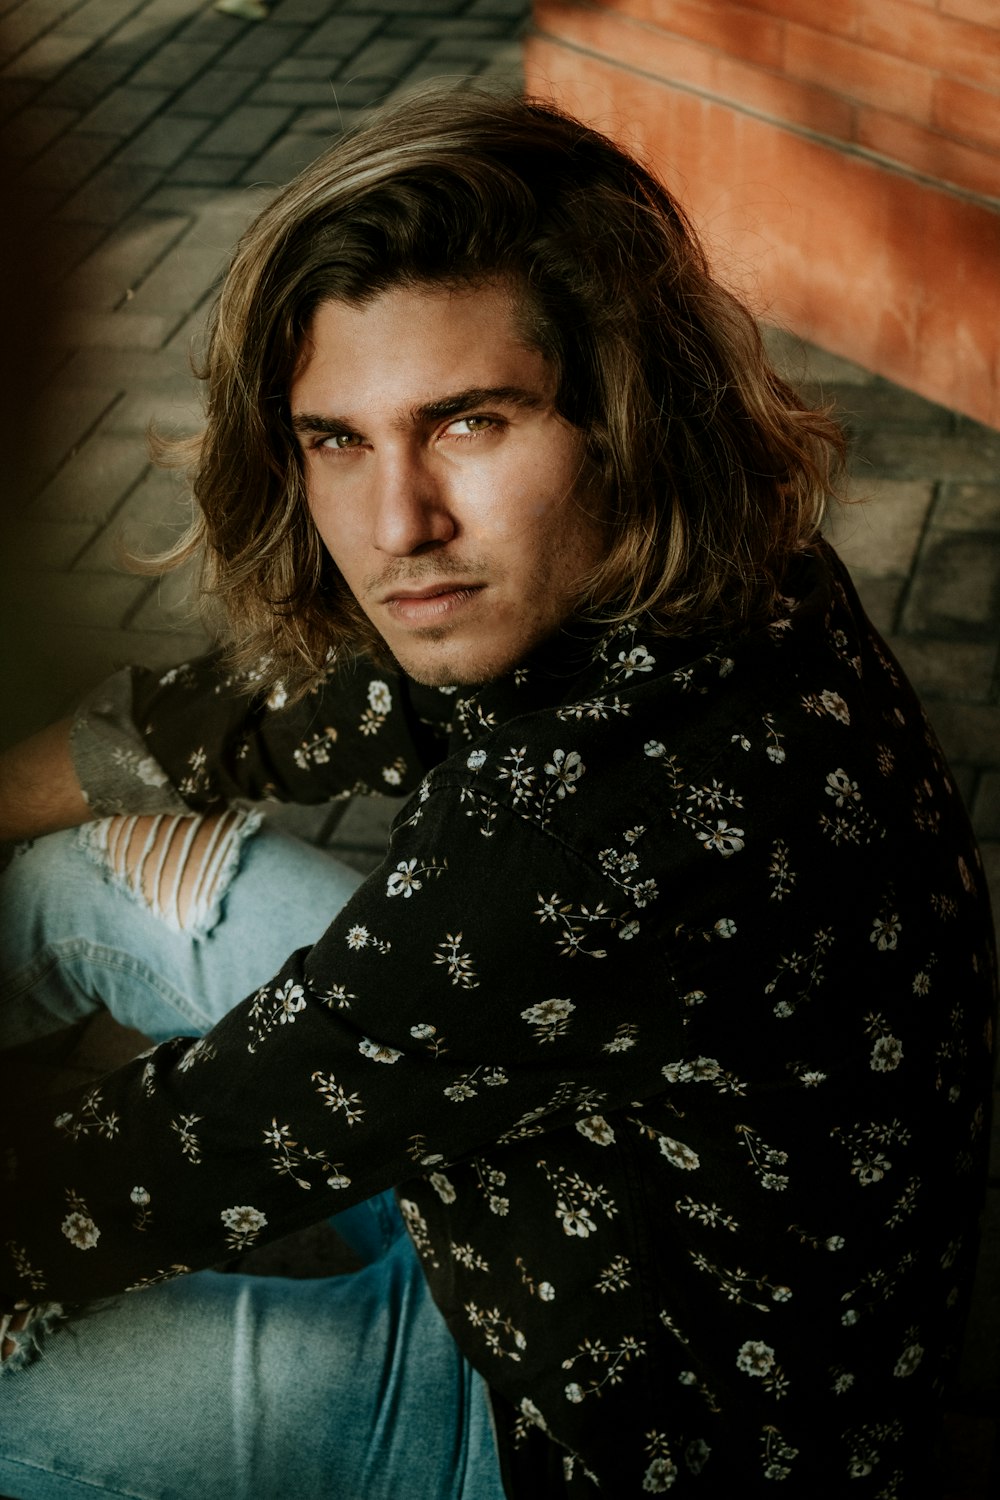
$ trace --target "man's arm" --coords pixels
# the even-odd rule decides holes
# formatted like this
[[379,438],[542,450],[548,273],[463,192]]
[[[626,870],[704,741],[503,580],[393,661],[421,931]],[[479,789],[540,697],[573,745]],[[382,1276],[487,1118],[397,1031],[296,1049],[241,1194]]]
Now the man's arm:
[[0,754],[0,841],[30,838],[81,824],[92,816],[75,771],[70,749],[70,719],[63,719]]
[[[486,831],[466,816],[469,774],[458,771],[448,786],[430,794],[394,833],[392,850],[311,949],[300,949],[200,1041],[178,1037],[82,1090],[22,1101],[0,1115],[7,1131],[12,1175],[0,1248],[0,1290],[10,1297],[75,1303],[146,1285],[220,1261],[252,1241],[275,1238],[412,1177],[426,1162],[463,1159],[514,1130],[575,1121],[582,1090],[611,1108],[662,1088],[662,1057],[678,1055],[679,1040],[654,1039],[654,1030],[679,1030],[679,1010],[654,993],[656,1025],[626,1072],[609,1046],[623,1020],[604,1006],[608,965],[567,946],[561,908],[599,914],[595,943],[636,922],[632,909],[603,873],[577,862],[558,839],[497,806]],[[648,996],[651,959],[645,926],[630,940],[614,943],[615,980],[628,995]],[[552,860],[559,873],[559,894],[549,918]],[[511,892],[508,912],[499,917],[497,892]],[[540,872],[544,894],[541,913],[534,872]]]

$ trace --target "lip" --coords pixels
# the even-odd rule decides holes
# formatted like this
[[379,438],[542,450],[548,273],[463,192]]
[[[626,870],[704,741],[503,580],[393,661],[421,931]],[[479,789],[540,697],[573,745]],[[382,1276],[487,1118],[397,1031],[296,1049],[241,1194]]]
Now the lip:
[[382,600],[383,604],[400,621],[415,625],[440,622],[468,606],[485,588],[484,584],[465,583],[449,580],[412,589],[396,589]]

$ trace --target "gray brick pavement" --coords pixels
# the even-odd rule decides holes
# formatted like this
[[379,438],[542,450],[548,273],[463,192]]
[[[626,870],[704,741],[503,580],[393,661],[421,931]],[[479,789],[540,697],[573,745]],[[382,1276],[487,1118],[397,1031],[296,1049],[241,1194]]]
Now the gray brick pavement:
[[[237,234],[269,194],[372,103],[430,78],[517,84],[519,35],[527,0],[276,0],[269,22],[257,27],[219,16],[206,0],[0,0],[0,153],[18,166],[53,223],[51,272],[58,275],[69,312],[48,334],[37,428],[31,433],[6,544],[22,563],[8,702],[16,703],[3,730],[9,739],[63,710],[83,687],[126,659],[162,666],[200,649],[207,634],[189,611],[190,576],[180,574],[161,584],[120,569],[120,544],[164,546],[184,523],[187,506],[174,475],[151,468],[142,434],[149,419],[181,432],[197,425],[199,395],[187,371],[217,277]],[[769,335],[778,359],[807,393],[837,399],[853,435],[849,505],[833,512],[828,526],[856,574],[862,597],[924,696],[973,816],[996,893],[1000,883],[1000,436],[875,377],[860,367],[781,335]],[[995,1415],[1000,1397],[1000,1191],[994,1196],[965,1379],[974,1401]],[[361,867],[371,866],[384,837],[387,803],[352,804],[338,831],[338,848]]]

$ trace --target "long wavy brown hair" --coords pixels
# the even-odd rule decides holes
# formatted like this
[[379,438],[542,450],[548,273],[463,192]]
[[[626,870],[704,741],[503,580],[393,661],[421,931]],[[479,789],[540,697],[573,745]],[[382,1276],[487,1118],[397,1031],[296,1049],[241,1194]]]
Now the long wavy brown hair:
[[599,133],[543,102],[463,91],[412,96],[339,141],[282,191],[252,224],[238,246],[215,309],[203,378],[207,383],[207,423],[191,469],[198,519],[161,565],[175,565],[202,549],[206,586],[223,604],[234,665],[267,663],[263,684],[280,679],[295,696],[321,676],[333,650],[377,650],[380,644],[325,551],[310,520],[287,394],[316,308],[329,298],[360,304],[400,285],[506,283],[517,291],[524,336],[550,359],[558,376],[557,410],[584,433],[608,519],[607,556],[580,584],[578,610],[616,622],[645,613],[661,632],[741,628],[771,610],[787,559],[813,540],[843,453],[843,435],[827,414],[808,408],[771,367],[751,312],[713,278],[695,232],[671,195],[641,164]]

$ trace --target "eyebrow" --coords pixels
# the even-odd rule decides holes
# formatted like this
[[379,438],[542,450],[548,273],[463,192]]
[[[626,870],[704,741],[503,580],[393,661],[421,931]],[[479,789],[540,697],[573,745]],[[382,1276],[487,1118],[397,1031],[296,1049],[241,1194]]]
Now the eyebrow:
[[[527,410],[537,409],[547,404],[547,399],[537,391],[513,385],[490,387],[472,387],[411,408],[410,417],[417,422],[453,417],[480,407],[492,405],[512,406]],[[296,432],[336,434],[354,431],[354,423],[334,416],[299,411],[292,415],[292,424]]]

